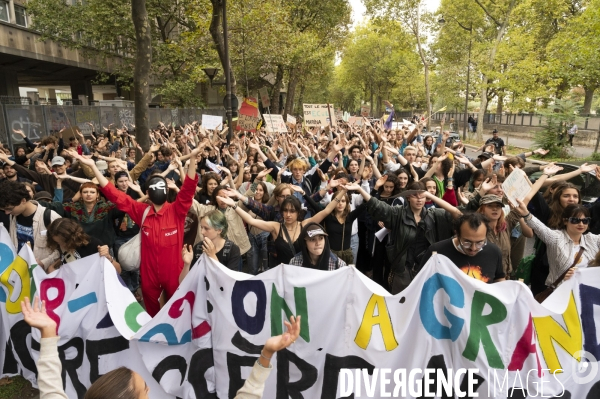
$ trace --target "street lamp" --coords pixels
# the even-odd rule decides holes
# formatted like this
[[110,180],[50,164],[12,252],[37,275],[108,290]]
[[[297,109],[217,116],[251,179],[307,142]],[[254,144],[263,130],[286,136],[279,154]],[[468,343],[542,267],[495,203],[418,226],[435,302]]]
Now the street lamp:
[[212,88],[212,83],[215,76],[218,74],[219,70],[218,68],[204,68],[202,69],[209,79],[210,81],[210,85]]
[[[471,21],[469,27],[467,27],[462,24],[454,17],[449,17],[452,19],[463,29],[469,32],[468,62],[467,67],[467,78],[465,96],[464,120],[463,123],[463,141],[466,140],[466,137],[468,114],[469,88],[470,84],[470,71],[471,57],[472,35],[473,27]],[[438,21],[439,25],[444,25],[446,21],[442,15]]]

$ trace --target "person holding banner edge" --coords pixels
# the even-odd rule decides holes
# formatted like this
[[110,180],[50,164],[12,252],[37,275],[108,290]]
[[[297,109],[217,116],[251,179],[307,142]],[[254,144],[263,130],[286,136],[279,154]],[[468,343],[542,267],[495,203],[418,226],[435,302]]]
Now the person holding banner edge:
[[[45,301],[40,301],[36,294],[32,306],[28,297],[21,301],[21,306],[25,322],[30,326],[39,330],[41,335],[40,346],[40,355],[36,365],[38,370],[37,380],[40,392],[40,399],[69,399],[64,391],[61,374],[62,366],[58,351],[58,343],[60,339],[58,335],[56,322],[47,315]],[[271,337],[266,342],[248,378],[233,399],[262,399],[265,383],[272,369],[271,360],[274,354],[292,345],[299,336],[301,328],[301,316],[291,316],[289,322],[284,320],[287,331],[280,335]],[[103,375],[94,382],[85,394],[84,399],[148,399],[150,390],[142,376],[136,372],[125,367],[120,367]]]

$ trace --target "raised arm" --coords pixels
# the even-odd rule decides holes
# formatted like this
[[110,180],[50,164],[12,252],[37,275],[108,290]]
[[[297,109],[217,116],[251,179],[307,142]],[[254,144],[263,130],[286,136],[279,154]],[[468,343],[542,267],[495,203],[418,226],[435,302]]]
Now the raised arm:
[[324,218],[325,219],[334,210],[340,200],[341,197],[345,194],[346,190],[339,190],[337,194],[333,200],[322,210],[310,218],[303,221],[301,226],[305,226],[309,223],[316,223],[320,224]]
[[438,207],[443,209],[450,213],[454,219],[458,218],[463,214],[460,210],[446,201],[434,195],[427,191],[423,191],[423,193],[427,199],[435,203]]
[[237,214],[241,217],[244,222],[250,225],[258,228],[265,231],[272,233],[276,232],[279,226],[278,222],[269,222],[262,220],[254,218],[246,212],[240,207],[236,205],[238,204],[232,198],[226,197],[217,196],[217,200],[218,199],[230,207],[234,209]]
[[554,175],[559,171],[563,169],[562,167],[552,164],[547,164],[543,170],[543,174],[537,180],[523,200],[523,204],[527,205],[535,195],[545,184],[549,178]]

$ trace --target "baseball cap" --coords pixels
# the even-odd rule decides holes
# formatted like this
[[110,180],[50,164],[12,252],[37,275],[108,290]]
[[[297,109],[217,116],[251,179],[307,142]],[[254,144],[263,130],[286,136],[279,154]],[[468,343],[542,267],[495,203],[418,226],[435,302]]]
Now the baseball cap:
[[306,231],[306,238],[310,238],[314,237],[318,235],[328,236],[328,235],[323,229],[320,225],[316,224],[309,226]]
[[481,154],[477,156],[480,157],[484,157],[482,158],[489,159],[491,158],[495,155],[491,152],[484,152]]
[[56,156],[54,157],[53,157],[51,165],[53,166],[60,165],[64,165],[65,163],[65,159],[61,156]]
[[503,204],[502,199],[501,197],[493,194],[487,194],[482,197],[479,202],[479,206],[488,204],[497,203]]
[[96,166],[98,170],[103,171],[108,169],[108,167],[107,162],[103,160],[100,160],[96,162]]
[[43,191],[36,193],[34,196],[34,200],[45,200],[52,201],[53,197],[52,196],[49,192],[45,191]]

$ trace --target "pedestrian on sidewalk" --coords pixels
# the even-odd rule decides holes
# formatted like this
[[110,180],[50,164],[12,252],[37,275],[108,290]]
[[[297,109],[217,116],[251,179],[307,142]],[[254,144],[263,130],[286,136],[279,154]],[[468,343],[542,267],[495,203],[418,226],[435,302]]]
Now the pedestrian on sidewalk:
[[486,146],[490,145],[494,145],[494,153],[499,155],[506,156],[506,147],[503,139],[499,137],[498,130],[494,129],[492,133],[492,138],[488,139],[480,148],[475,151],[477,152],[482,151]]
[[568,132],[569,144],[572,148],[573,146],[573,139],[575,135],[578,131],[578,127],[574,122],[573,124],[569,130]]

